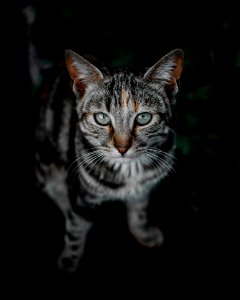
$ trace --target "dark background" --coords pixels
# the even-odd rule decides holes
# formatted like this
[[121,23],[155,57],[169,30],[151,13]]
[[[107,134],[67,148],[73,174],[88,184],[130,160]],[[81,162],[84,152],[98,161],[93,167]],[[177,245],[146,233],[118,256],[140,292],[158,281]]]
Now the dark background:
[[[239,222],[239,122],[240,34],[240,22],[233,7],[206,7],[196,3],[184,8],[179,4],[136,4],[131,8],[124,2],[113,2],[108,5],[102,3],[85,5],[79,1],[70,0],[63,4],[58,4],[47,1],[23,1],[10,9],[8,24],[12,24],[6,45],[10,59],[11,85],[8,98],[10,105],[8,117],[12,120],[5,138],[13,166],[8,168],[7,176],[10,180],[7,196],[10,202],[17,200],[14,206],[18,216],[17,233],[14,228],[13,266],[10,270],[10,278],[20,282],[24,278],[23,288],[29,290],[32,285],[36,285],[33,296],[47,287],[60,296],[64,291],[70,295],[77,293],[80,299],[83,292],[112,295],[113,300],[120,293],[130,289],[140,294],[144,291],[155,294],[158,299],[164,292],[195,297],[209,290],[214,293],[235,292],[239,278],[238,258]],[[78,273],[71,276],[55,273],[54,266],[63,244],[63,220],[57,208],[46,199],[41,199],[35,190],[33,162],[34,158],[34,133],[36,106],[36,95],[50,64],[55,68],[64,67],[64,49],[71,49],[95,62],[99,67],[105,64],[110,68],[119,67],[141,72],[151,66],[165,54],[176,48],[182,48],[185,54],[185,64],[181,80],[181,86],[174,112],[174,124],[177,134],[176,173],[172,174],[153,192],[149,210],[150,221],[160,227],[165,235],[165,243],[161,249],[147,249],[137,244],[128,232],[124,207],[119,203],[107,203],[96,210],[94,227],[90,233],[85,254]],[[40,64],[46,68],[41,70],[43,79],[37,84],[32,81],[29,72],[29,40],[34,44]],[[29,27],[21,10],[29,4],[36,14],[35,22]]]

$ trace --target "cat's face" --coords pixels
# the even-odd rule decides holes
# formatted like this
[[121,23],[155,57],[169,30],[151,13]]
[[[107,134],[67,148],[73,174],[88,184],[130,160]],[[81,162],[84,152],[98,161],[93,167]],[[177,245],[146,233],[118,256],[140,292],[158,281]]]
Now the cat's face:
[[132,74],[117,73],[112,77],[104,78],[101,72],[87,61],[71,51],[67,51],[67,66],[70,74],[74,82],[73,88],[77,98],[77,108],[79,119],[79,125],[82,133],[89,144],[90,148],[96,149],[101,159],[110,162],[129,163],[136,160],[151,164],[155,164],[160,161],[159,154],[163,157],[168,157],[167,154],[173,146],[173,133],[168,125],[168,121],[171,115],[171,105],[177,92],[177,81],[179,78],[182,70],[183,56],[181,50],[176,50],[171,52],[160,61],[155,64],[143,77],[136,77]]
[[123,163],[128,162],[133,159],[140,158],[144,153],[148,147],[152,147],[156,144],[161,144],[165,139],[169,129],[166,123],[166,120],[169,113],[164,98],[164,93],[162,96],[140,79],[134,78],[134,76],[120,73],[111,78],[99,83],[86,92],[84,99],[80,100],[78,104],[79,120],[79,125],[81,129],[85,134],[92,147],[98,147],[110,160],[111,158]]

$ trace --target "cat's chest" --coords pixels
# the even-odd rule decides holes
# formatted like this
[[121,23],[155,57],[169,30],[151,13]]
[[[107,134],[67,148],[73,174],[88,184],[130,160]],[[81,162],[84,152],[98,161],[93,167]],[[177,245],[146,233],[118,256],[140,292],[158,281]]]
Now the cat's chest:
[[80,182],[89,195],[90,193],[92,201],[101,202],[105,200],[112,200],[117,199],[122,200],[126,200],[130,198],[135,198],[139,199],[149,191],[160,179],[159,175],[152,170],[144,170],[141,168],[134,168],[127,164],[124,165],[115,172],[106,172],[101,177],[101,173],[93,175],[83,171],[84,173],[80,177]]

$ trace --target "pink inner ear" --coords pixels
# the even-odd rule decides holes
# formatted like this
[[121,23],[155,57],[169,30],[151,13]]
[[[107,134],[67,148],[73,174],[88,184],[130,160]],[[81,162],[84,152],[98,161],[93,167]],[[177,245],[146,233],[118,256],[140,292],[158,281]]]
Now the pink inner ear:
[[180,57],[176,59],[176,66],[173,72],[174,79],[177,81],[177,79],[178,81],[180,77],[183,69],[183,59]]
[[66,65],[69,73],[72,79],[75,80],[79,75],[79,74],[78,70],[74,67],[72,59],[69,58],[66,62]]
[[75,85],[80,97],[82,97],[84,94],[86,87],[86,85],[83,80],[78,79],[76,80],[75,81]]
[[66,62],[66,65],[69,73],[74,82],[76,88],[78,92],[80,97],[82,97],[86,88],[86,85],[83,80],[79,79],[79,73],[75,66],[74,68],[73,61],[71,58],[68,58]]

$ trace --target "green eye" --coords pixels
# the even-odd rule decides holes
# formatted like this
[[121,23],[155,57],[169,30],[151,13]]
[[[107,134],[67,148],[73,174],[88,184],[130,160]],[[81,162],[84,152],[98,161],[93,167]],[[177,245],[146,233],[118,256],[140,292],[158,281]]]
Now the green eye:
[[95,116],[95,121],[99,124],[105,126],[109,124],[110,124],[111,119],[110,118],[107,114],[100,112],[101,113],[96,113]]
[[137,115],[136,120],[137,124],[140,125],[144,125],[148,124],[151,120],[152,118],[152,114],[151,114],[147,112],[143,112],[145,113],[141,113]]

